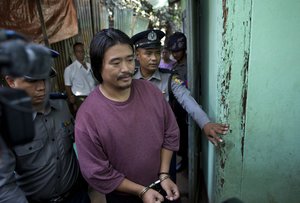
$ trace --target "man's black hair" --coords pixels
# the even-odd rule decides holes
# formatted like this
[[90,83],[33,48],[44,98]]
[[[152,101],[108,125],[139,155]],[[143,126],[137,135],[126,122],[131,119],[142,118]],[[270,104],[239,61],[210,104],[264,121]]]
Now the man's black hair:
[[73,49],[75,52],[75,48],[80,45],[80,46],[84,46],[85,45],[81,42],[75,42],[73,45]]
[[131,48],[134,53],[134,49],[133,44],[131,40],[128,35],[121,31],[117,29],[111,28],[107,29],[104,29],[97,33],[92,40],[90,46],[90,53],[91,67],[94,75],[97,80],[101,83],[103,82],[103,79],[101,75],[101,71],[103,67],[103,61],[105,53],[109,48],[117,44],[128,44]]

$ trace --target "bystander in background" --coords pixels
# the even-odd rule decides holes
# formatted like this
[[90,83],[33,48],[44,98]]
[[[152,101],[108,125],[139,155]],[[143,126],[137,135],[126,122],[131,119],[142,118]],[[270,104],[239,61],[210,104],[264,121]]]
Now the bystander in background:
[[75,54],[76,60],[72,64],[67,67],[64,72],[64,79],[65,87],[72,113],[75,115],[77,111],[81,104],[89,94],[93,90],[96,85],[96,80],[95,80],[91,69],[91,65],[85,61],[85,55],[84,44],[80,42],[76,42],[73,46],[74,56]]
[[177,62],[169,57],[171,56],[170,52],[166,46],[165,45],[162,49],[161,54],[161,59],[159,64],[159,68],[167,69],[172,70],[173,66],[173,65]]

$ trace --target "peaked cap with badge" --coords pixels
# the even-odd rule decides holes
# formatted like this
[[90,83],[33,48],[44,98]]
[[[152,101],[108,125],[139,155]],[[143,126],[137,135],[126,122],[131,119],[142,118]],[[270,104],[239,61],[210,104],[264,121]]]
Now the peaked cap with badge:
[[176,32],[170,36],[168,41],[167,46],[170,51],[174,51],[174,52],[183,50],[185,51],[187,47],[187,40],[185,35],[183,35],[185,34],[180,32]]
[[13,64],[13,69],[17,69],[24,70],[23,72],[18,74],[18,76],[21,76],[29,80],[42,80],[50,78],[56,76],[56,70],[52,67],[53,63],[53,59],[51,58],[58,57],[59,53],[42,45],[37,44],[33,43],[28,43],[24,41],[18,40],[14,40],[10,41],[4,42],[0,44],[0,53],[2,49],[9,58],[9,61]]
[[155,30],[151,29],[152,30],[148,30],[135,34],[131,39],[135,46],[135,48],[159,48],[161,47],[161,43],[160,41],[165,35],[165,33],[159,30]]
[[53,67],[53,58],[59,57],[59,53],[42,45],[30,43],[26,46],[26,51],[28,55],[29,60],[29,64],[31,68],[30,72],[23,76],[26,78],[30,80],[40,80],[52,78],[56,76],[56,71]]

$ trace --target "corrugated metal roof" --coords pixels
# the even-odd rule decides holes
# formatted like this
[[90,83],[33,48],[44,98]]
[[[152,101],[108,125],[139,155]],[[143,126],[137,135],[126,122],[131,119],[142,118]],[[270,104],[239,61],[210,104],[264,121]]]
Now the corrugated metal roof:
[[[101,0],[74,0],[77,12],[78,23],[79,29],[79,33],[74,37],[62,41],[57,43],[51,44],[51,48],[52,48],[60,53],[60,57],[55,60],[55,68],[57,71],[57,76],[54,82],[54,91],[65,91],[64,81],[63,78],[64,70],[75,58],[73,54],[73,50],[72,45],[77,41],[84,43],[86,53],[87,61],[89,61],[89,46],[94,34],[105,28],[109,28],[109,13],[107,8]],[[120,8],[114,7],[114,27],[121,30],[130,36],[134,35],[136,33],[147,29],[149,23],[149,19],[139,16],[135,16],[132,9]]]
[[75,58],[73,54],[73,44],[78,41],[84,43],[86,53],[87,61],[89,61],[89,46],[94,34],[104,28],[108,28],[109,23],[108,16],[109,18],[108,12],[105,6],[101,2],[101,0],[91,0],[93,1],[85,0],[75,0],[79,29],[79,33],[74,37],[61,41],[57,43],[51,44],[51,48],[59,52],[60,56],[55,60],[55,68],[57,71],[57,76],[53,82],[54,88],[53,86],[54,91],[61,91],[59,92],[65,91],[64,80],[63,78],[64,70]]

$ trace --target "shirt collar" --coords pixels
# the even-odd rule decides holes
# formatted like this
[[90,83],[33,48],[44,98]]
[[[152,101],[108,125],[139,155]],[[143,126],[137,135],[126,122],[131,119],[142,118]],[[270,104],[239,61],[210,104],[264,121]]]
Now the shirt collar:
[[[48,106],[47,104],[46,107],[47,105],[45,112],[42,114],[47,115],[53,110],[59,109],[59,105],[52,100],[49,100]],[[33,119],[34,121],[36,117],[38,113],[38,112],[34,111],[33,114]]]
[[[158,69],[157,69],[151,77],[146,80],[152,81],[150,80],[157,80],[161,81],[161,76]],[[141,71],[139,66],[137,73],[136,71],[136,78],[141,79],[146,79],[142,76]]]
[[176,62],[173,67],[174,69],[176,65],[178,67],[187,66],[187,61],[185,57],[183,61],[181,61],[181,63]]
[[82,64],[77,60],[75,62],[78,67],[81,68],[85,69],[85,70],[90,71],[91,68],[88,66],[86,62],[85,62],[87,66],[87,69],[84,68]]

